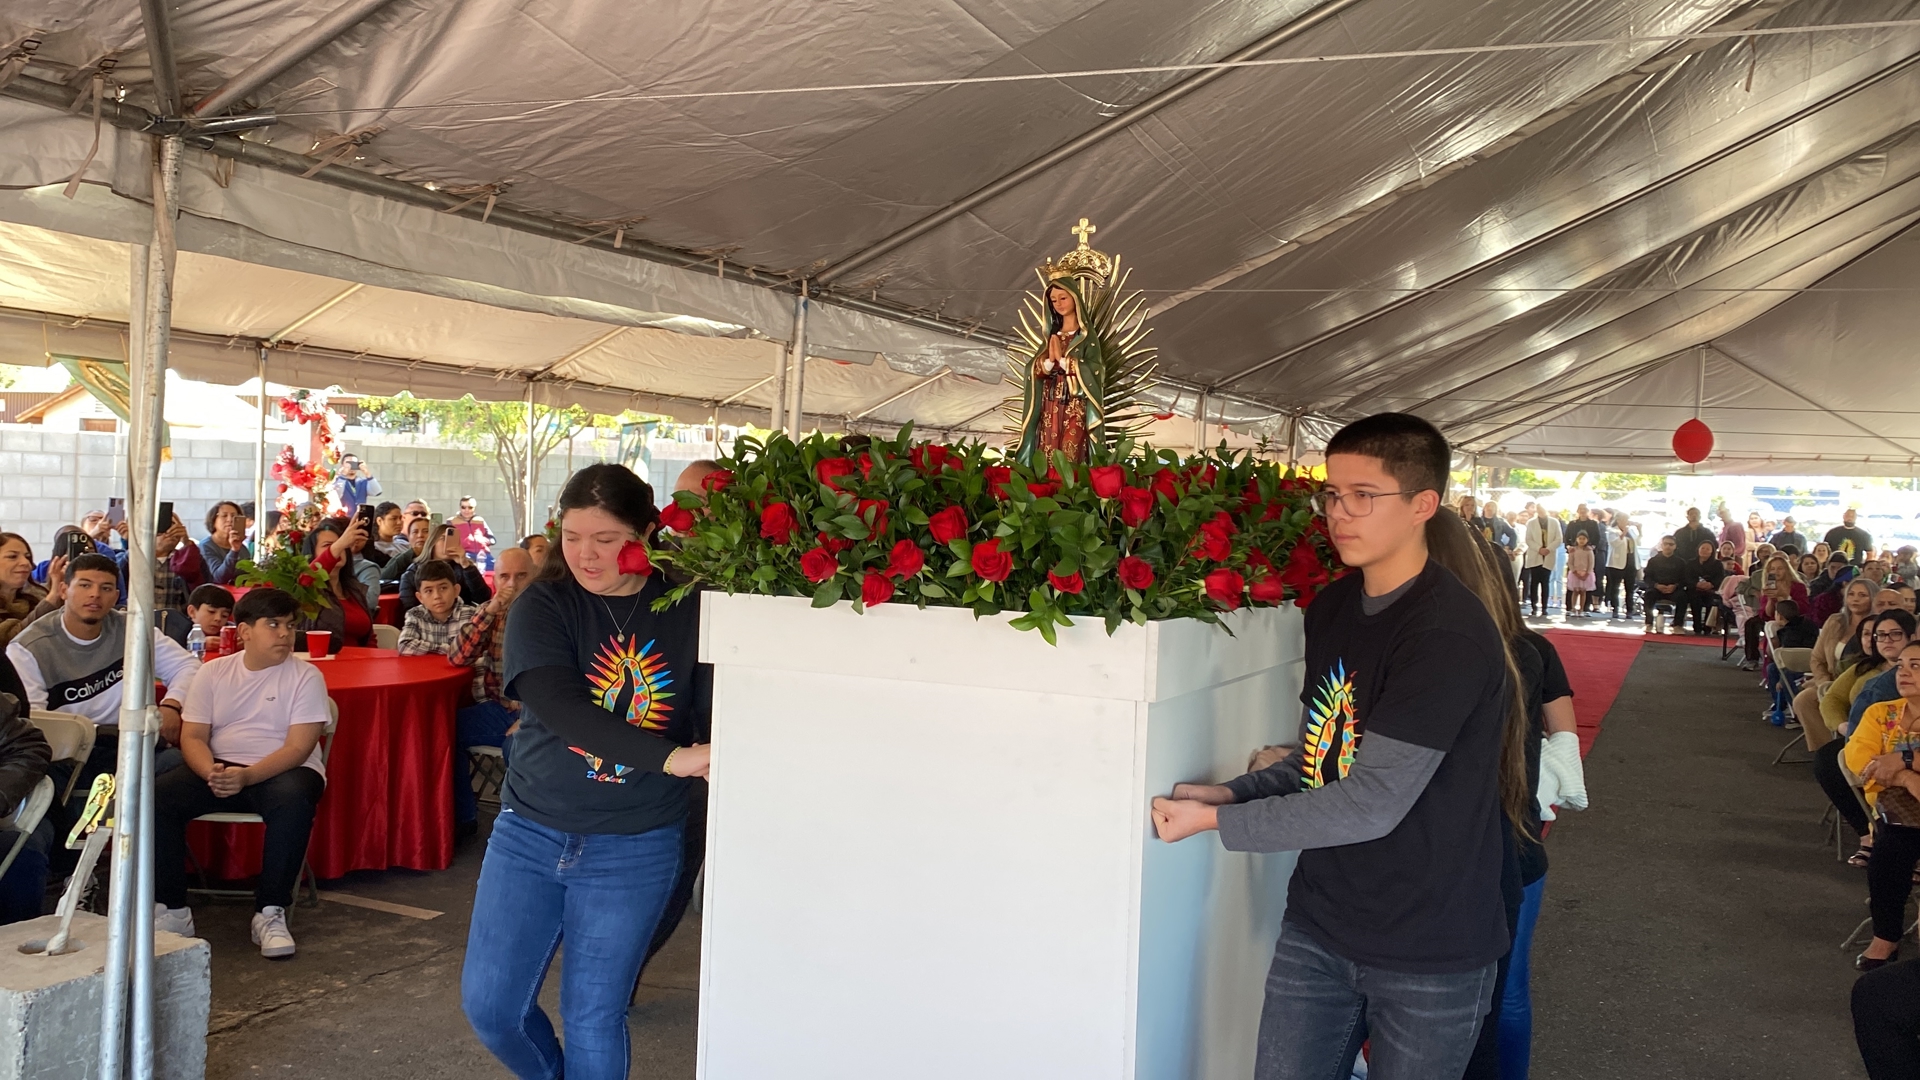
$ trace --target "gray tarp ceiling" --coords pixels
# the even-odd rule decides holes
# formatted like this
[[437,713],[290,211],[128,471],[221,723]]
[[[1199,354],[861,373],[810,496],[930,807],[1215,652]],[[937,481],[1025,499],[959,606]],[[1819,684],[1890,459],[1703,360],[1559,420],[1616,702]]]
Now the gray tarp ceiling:
[[[403,356],[513,380],[544,370],[553,388],[718,399],[771,372],[773,346],[789,337],[790,301],[764,283],[824,277],[828,302],[813,304],[815,355],[869,364],[871,402],[909,390],[872,417],[954,424],[997,393],[995,347],[966,329],[1005,330],[1036,264],[1072,243],[1065,226],[1084,214],[1155,302],[1154,336],[1183,414],[1205,390],[1209,418],[1284,440],[1295,415],[1307,443],[1340,419],[1387,407],[1422,412],[1485,462],[1660,470],[1670,428],[1693,411],[1705,356],[1703,415],[1725,437],[1706,469],[1907,474],[1920,456],[1920,418],[1886,409],[1880,389],[1912,385],[1909,343],[1920,340],[1919,265],[1905,236],[1920,214],[1920,26],[1170,72],[714,97],[662,96],[1214,62],[1273,35],[1265,58],[1920,19],[1920,0],[1285,0],[1176,4],[1155,0],[628,4],[599,0],[396,0],[251,96],[281,111],[282,125],[247,138],[299,155],[338,132],[360,136],[359,154],[309,180],[243,163],[227,179],[209,154],[189,156],[183,250],[551,317],[568,328],[517,361],[443,357],[418,333]],[[109,240],[137,240],[137,217],[115,207],[145,192],[145,138],[111,133],[86,177],[102,186],[69,203],[45,188],[72,175],[92,141],[87,120],[16,99],[0,107],[1,219]],[[0,8],[0,49],[29,38],[41,43],[9,93],[55,81],[81,87],[105,56],[131,104],[151,105],[143,28],[133,0],[16,0]],[[184,97],[201,97],[325,13],[311,0],[170,5]],[[693,254],[660,261],[478,223],[479,204],[448,214],[339,186],[344,172],[467,192],[498,184],[500,206]],[[573,357],[579,322],[761,343],[759,372],[622,360],[617,345]],[[380,351],[339,326],[324,344],[345,353]],[[891,322],[883,309],[920,314],[919,326]],[[1201,80],[1163,108],[1159,94]]]

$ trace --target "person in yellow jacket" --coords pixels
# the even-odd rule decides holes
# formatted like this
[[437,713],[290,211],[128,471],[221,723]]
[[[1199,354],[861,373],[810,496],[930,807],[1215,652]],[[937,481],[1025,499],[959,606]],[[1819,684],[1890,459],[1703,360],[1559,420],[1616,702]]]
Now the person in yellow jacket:
[[[1867,708],[1846,746],[1843,756],[1848,769],[1862,778],[1867,798],[1874,809],[1876,839],[1869,860],[1870,910],[1875,938],[1856,960],[1856,968],[1867,972],[1898,959],[1898,943],[1904,932],[1904,910],[1911,891],[1914,868],[1920,864],[1920,815],[1916,815],[1913,799],[1920,799],[1920,772],[1915,771],[1914,753],[1920,750],[1920,641],[1907,644],[1895,661],[1896,687],[1902,697]],[[1893,798],[1889,791],[1912,798]]]

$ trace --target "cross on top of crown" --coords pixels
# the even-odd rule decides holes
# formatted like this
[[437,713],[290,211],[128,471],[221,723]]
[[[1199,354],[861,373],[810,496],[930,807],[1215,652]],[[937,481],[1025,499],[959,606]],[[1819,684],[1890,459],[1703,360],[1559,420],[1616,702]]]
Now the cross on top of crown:
[[1089,247],[1088,239],[1090,235],[1097,231],[1097,227],[1092,225],[1087,217],[1082,217],[1076,226],[1068,230],[1079,238],[1079,249],[1085,249]]

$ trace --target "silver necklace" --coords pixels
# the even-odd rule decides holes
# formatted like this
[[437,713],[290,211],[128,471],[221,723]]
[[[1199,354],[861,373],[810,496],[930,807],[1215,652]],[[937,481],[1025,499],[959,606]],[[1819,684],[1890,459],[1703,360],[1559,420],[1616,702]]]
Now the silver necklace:
[[596,594],[606,610],[610,620],[616,622],[618,637],[625,639],[627,624],[632,621],[639,609],[639,600],[641,593],[634,593],[635,602],[624,621],[616,617],[606,597]]

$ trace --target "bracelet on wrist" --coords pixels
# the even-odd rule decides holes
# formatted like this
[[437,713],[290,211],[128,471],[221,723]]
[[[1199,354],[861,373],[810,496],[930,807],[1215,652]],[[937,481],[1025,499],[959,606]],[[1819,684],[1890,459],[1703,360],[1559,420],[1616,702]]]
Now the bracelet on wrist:
[[672,770],[672,762],[679,749],[677,746],[674,750],[670,751],[663,763],[662,772],[666,775],[671,776],[675,775]]

